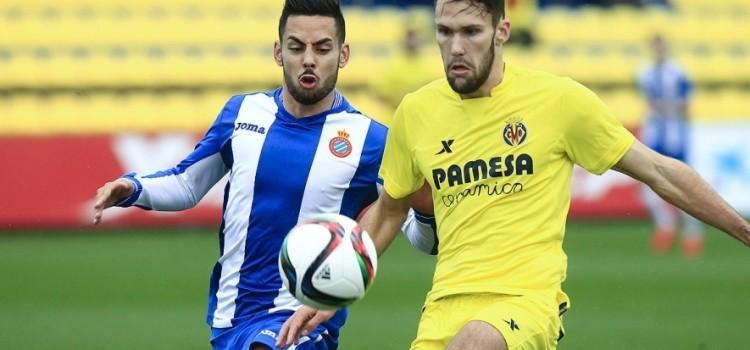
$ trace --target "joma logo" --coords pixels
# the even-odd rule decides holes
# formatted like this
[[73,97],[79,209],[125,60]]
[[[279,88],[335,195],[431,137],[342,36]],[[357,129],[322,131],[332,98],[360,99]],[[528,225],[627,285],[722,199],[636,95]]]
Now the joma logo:
[[240,130],[245,130],[258,133],[260,134],[264,134],[267,132],[266,131],[265,127],[261,127],[255,124],[249,123],[243,123],[237,122],[239,123],[236,123],[235,131]]

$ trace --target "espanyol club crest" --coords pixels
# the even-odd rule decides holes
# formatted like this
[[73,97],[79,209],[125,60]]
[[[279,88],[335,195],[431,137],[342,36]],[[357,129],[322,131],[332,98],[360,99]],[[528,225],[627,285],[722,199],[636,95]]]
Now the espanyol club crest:
[[352,150],[352,143],[348,140],[349,134],[344,130],[339,130],[337,136],[331,139],[329,143],[329,148],[332,154],[337,157],[344,158],[351,154]]
[[503,138],[506,144],[510,146],[517,146],[522,144],[525,140],[528,134],[527,129],[521,118],[517,117],[506,122],[505,127],[503,131]]

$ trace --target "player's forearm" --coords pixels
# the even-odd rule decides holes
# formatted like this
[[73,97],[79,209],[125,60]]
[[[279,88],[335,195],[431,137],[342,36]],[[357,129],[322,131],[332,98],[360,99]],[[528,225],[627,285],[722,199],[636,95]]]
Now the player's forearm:
[[388,195],[384,194],[374,203],[373,208],[366,212],[360,220],[360,224],[370,235],[376,247],[379,257],[383,254],[400,230],[406,218],[408,211],[408,201],[388,199],[384,198]]
[[193,207],[197,202],[195,197],[178,176],[174,175],[153,178],[151,177],[142,177],[130,172],[117,181],[127,181],[131,183],[135,189],[129,196],[118,202],[117,206],[124,207],[137,206],[142,208],[163,211],[177,211],[187,209]]
[[202,198],[228,171],[219,155],[212,155],[187,166],[183,167],[177,167],[146,176],[140,176],[131,173],[124,176],[137,184],[143,190],[137,190],[132,197],[125,201],[123,206],[133,205],[161,211],[176,211],[188,209],[194,207]]
[[750,227],[746,221],[725,201],[692,169],[683,163],[673,159],[664,157],[661,161],[657,162],[656,168],[658,176],[649,184],[654,191],[667,201],[678,207],[696,218],[729,234],[746,244],[750,247]]

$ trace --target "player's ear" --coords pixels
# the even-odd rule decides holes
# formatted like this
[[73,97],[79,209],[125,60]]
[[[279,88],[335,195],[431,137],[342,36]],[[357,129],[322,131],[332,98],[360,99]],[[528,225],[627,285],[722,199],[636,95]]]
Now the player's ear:
[[511,26],[510,22],[506,19],[502,18],[498,24],[496,28],[495,45],[498,46],[502,45],[507,42],[510,36],[511,30]]
[[278,66],[283,67],[282,52],[282,50],[280,42],[278,40],[274,42],[274,59],[276,62]]
[[350,56],[350,48],[348,43],[343,43],[342,46],[340,53],[339,62],[339,68],[344,68],[347,64],[349,60]]

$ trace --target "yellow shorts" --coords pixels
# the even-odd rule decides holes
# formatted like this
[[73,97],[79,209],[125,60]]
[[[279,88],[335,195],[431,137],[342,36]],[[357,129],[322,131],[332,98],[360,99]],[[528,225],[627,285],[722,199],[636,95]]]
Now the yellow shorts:
[[569,303],[567,296],[560,292],[519,296],[498,294],[465,294],[453,295],[429,302],[424,307],[418,329],[417,337],[411,345],[411,350],[444,350],[453,338],[469,321],[476,320],[483,321],[495,327],[504,337],[510,350],[553,350],[563,335],[561,315],[567,310]]

